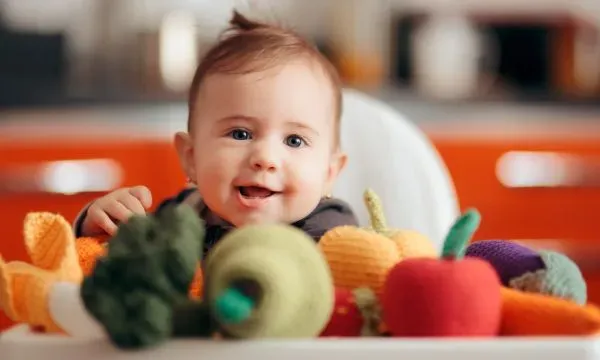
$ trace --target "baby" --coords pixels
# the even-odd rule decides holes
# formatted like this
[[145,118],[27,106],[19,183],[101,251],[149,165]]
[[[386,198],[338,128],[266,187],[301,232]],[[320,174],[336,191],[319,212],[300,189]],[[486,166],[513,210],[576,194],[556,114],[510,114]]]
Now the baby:
[[[205,245],[206,252],[230,229],[248,224],[265,223],[288,223],[303,230],[316,241],[328,230],[338,225],[357,225],[357,220],[347,204],[329,195],[335,180],[346,164],[347,157],[340,149],[341,84],[334,68],[316,49],[298,35],[282,28],[252,21],[235,12],[225,36],[204,56],[198,67],[190,88],[188,131],[175,134],[175,144],[183,170],[193,185],[159,205],[156,212],[170,204],[185,203],[195,207],[207,226]],[[132,214],[144,214],[153,205],[150,191],[144,186],[116,190],[96,200],[84,209],[76,221],[75,228],[78,236],[112,235],[120,222],[126,221]]]

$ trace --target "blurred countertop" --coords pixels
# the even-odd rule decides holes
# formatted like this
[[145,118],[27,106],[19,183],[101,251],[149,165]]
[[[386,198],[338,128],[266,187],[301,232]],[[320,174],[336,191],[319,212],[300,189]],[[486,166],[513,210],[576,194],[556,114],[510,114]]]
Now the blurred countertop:
[[[368,94],[383,101],[429,134],[440,136],[460,134],[464,136],[470,133],[476,136],[484,134],[496,136],[566,136],[573,134],[600,138],[600,101],[558,102],[545,99],[524,101],[515,100],[465,101],[451,102],[431,101],[395,88],[385,88]],[[126,99],[120,98],[93,98],[74,101],[54,102],[32,107],[24,107],[0,110],[0,139],[13,138],[32,139],[63,134],[98,136],[123,131],[134,137],[171,137],[173,132],[185,129],[187,118],[187,106],[185,102],[142,98]]]
[[372,96],[378,98],[417,122],[422,121],[485,120],[504,120],[508,117],[518,117],[524,120],[565,120],[565,118],[574,117],[578,119],[596,120],[600,121],[600,99],[562,100],[544,96],[516,97],[502,99],[482,99],[470,100],[442,101],[428,100],[413,93],[394,87],[386,87],[376,91],[368,92]]

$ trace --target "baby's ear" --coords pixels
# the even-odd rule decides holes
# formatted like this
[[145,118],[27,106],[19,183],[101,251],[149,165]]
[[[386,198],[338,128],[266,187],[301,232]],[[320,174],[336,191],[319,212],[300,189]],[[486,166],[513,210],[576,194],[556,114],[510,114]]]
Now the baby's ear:
[[326,188],[330,191],[333,187],[333,185],[341,172],[345,168],[347,161],[347,154],[339,151],[332,155],[328,171]]
[[174,140],[174,144],[180,161],[181,166],[185,173],[187,177],[194,181],[196,180],[196,172],[194,159],[193,154],[194,153],[193,144],[190,135],[186,132],[179,132],[175,134]]

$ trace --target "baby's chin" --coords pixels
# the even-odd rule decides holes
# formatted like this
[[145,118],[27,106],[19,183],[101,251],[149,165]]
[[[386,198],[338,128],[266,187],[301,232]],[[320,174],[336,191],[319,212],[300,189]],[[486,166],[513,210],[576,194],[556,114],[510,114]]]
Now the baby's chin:
[[243,216],[241,216],[232,224],[237,227],[256,225],[282,224],[292,223],[286,219],[279,216],[275,216],[268,214],[253,213]]
[[253,211],[248,213],[242,214],[238,214],[234,215],[232,221],[230,221],[235,227],[239,227],[253,225],[287,224],[291,224],[303,218],[304,217],[284,216],[285,212],[281,211],[276,212],[262,211]]

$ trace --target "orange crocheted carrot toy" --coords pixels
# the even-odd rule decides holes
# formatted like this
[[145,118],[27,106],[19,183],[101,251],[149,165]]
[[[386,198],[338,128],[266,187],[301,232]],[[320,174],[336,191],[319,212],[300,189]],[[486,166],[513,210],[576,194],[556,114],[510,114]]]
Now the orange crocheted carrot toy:
[[592,305],[581,305],[568,300],[535,293],[527,293],[508,288],[502,288],[503,305],[500,335],[505,336],[580,336],[596,334],[600,331],[600,309]]

